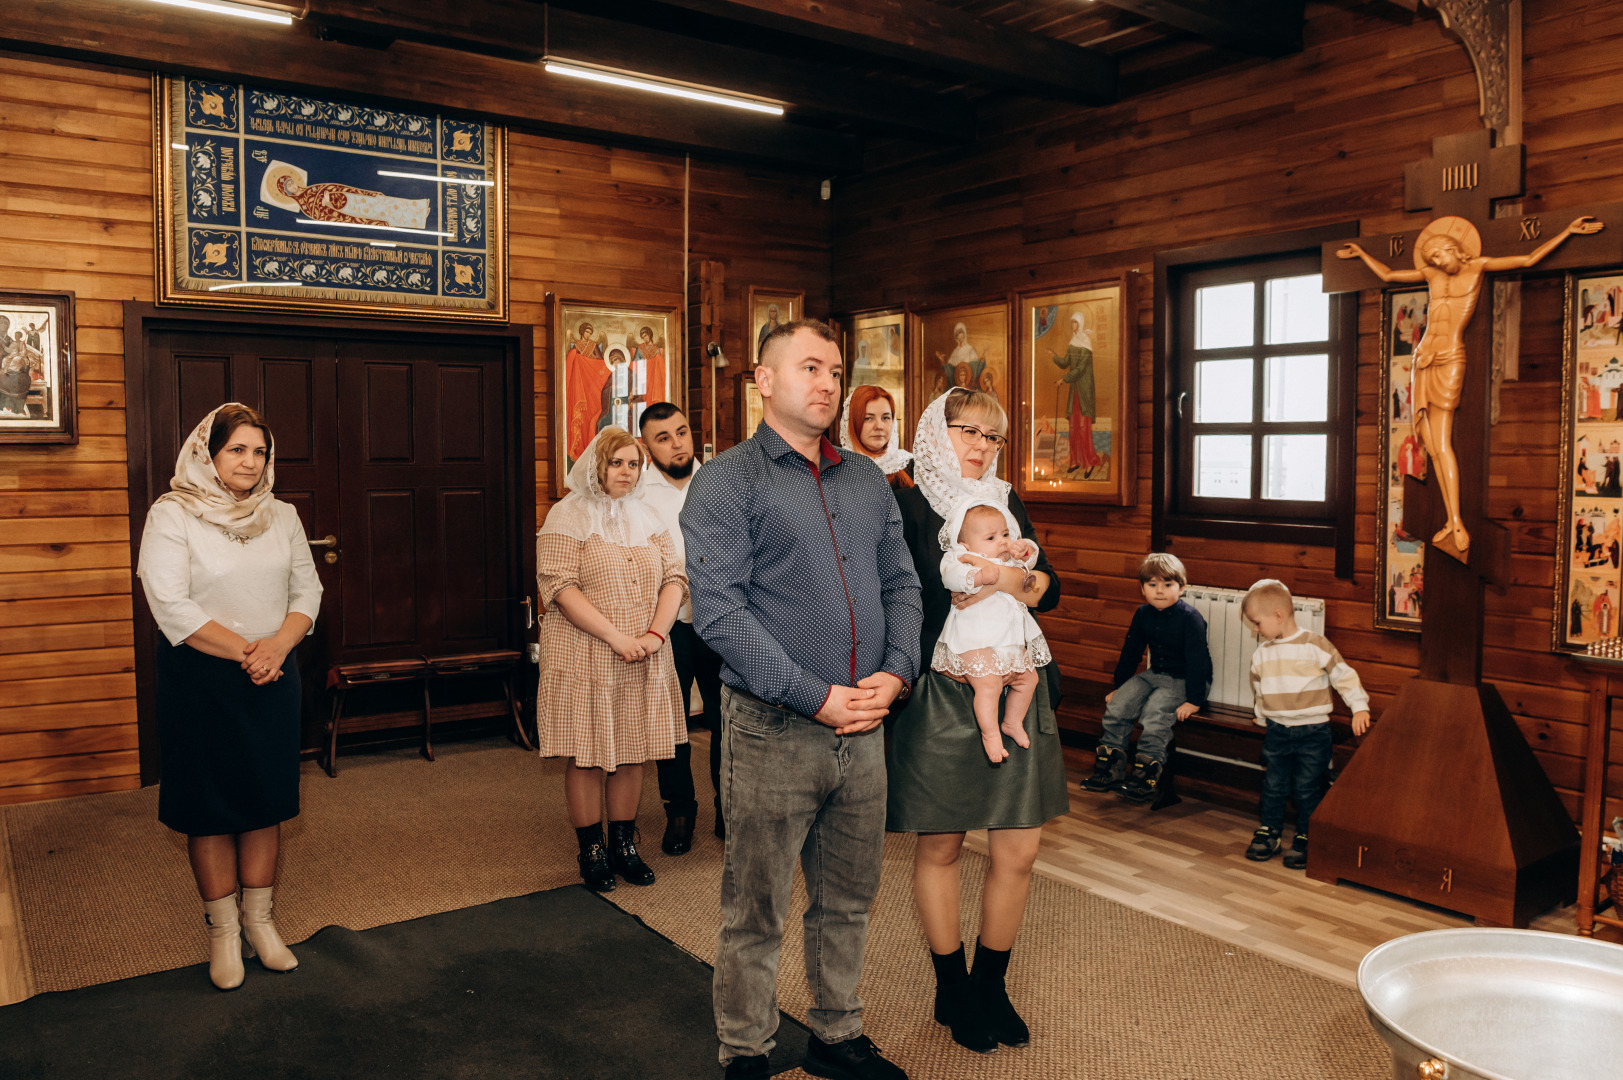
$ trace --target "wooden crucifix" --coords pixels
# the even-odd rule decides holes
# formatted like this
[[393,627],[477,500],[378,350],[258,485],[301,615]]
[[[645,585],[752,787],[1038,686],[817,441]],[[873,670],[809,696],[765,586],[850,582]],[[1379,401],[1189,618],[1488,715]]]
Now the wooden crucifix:
[[[1431,210],[1434,218],[1420,230],[1325,244],[1321,255],[1325,292],[1355,291],[1397,282],[1425,282],[1431,296],[1427,331],[1415,354],[1413,395],[1416,426],[1431,462],[1426,481],[1405,478],[1403,529],[1446,557],[1426,559],[1419,673],[1397,692],[1314,816],[1309,875],[1322,880],[1351,880],[1472,915],[1482,922],[1518,926],[1572,892],[1577,832],[1494,685],[1481,682],[1485,583],[1505,583],[1509,540],[1486,515],[1492,290],[1482,291],[1487,274],[1528,269],[1567,269],[1623,262],[1623,203],[1493,219],[1492,201],[1522,195],[1523,147],[1494,148],[1490,131],[1434,139],[1433,156],[1406,169],[1406,210]],[[1392,269],[1409,259],[1414,269]]]

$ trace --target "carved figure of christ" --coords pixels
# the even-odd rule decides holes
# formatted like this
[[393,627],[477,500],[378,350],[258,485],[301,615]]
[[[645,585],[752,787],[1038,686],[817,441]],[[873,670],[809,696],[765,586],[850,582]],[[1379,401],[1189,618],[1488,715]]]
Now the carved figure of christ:
[[1467,361],[1464,335],[1478,305],[1486,273],[1525,269],[1537,264],[1571,236],[1600,232],[1604,224],[1585,214],[1526,256],[1482,256],[1480,233],[1466,218],[1441,216],[1423,229],[1414,247],[1415,270],[1393,270],[1355,243],[1344,244],[1335,254],[1342,259],[1360,258],[1373,274],[1385,283],[1425,283],[1429,294],[1429,317],[1425,333],[1415,351],[1411,376],[1413,423],[1423,447],[1434,464],[1447,521],[1431,540],[1438,545],[1451,538],[1462,561],[1468,552],[1470,539],[1460,513],[1459,469],[1452,445],[1453,416],[1459,404]]

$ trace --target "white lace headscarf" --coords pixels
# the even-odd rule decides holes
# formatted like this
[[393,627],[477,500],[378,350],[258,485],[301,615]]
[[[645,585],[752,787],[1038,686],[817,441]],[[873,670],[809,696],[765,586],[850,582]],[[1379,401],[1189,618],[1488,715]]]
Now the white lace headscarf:
[[[966,500],[978,500],[1007,508],[1011,485],[996,476],[998,454],[994,452],[982,478],[970,480],[962,475],[959,459],[952,443],[945,413],[947,401],[952,395],[970,392],[963,387],[954,387],[930,403],[921,416],[914,443],[914,479],[934,511],[949,523],[960,503]],[[949,533],[950,525],[944,524],[940,533],[941,549],[945,550],[956,541],[956,532]]]
[[[884,452],[876,457],[856,441],[853,432],[853,427],[860,427],[863,419],[851,416],[851,408],[854,395],[863,386],[854,386],[845,399],[841,414],[843,420],[840,426],[840,447],[868,456],[874,460],[884,474],[888,476],[901,470],[913,459],[913,455],[899,446],[900,419],[893,416],[888,443]],[[895,410],[894,400],[887,391],[884,396]]]
[[239,501],[219,476],[209,451],[209,441],[215,417],[223,409],[244,407],[235,402],[228,402],[211,411],[191,432],[179,452],[169,491],[157,499],[157,503],[176,502],[188,513],[219,528],[230,539],[243,544],[267,531],[275,520],[274,475],[274,447],[268,446],[264,472],[250,493]]
[[611,427],[598,432],[569,471],[566,482],[570,492],[549,511],[538,535],[563,534],[583,543],[594,535],[607,542],[627,547],[647,546],[651,537],[668,530],[638,496],[646,471],[639,472],[637,483],[625,496],[614,498],[607,494],[599,480],[598,466],[601,442],[610,432],[624,434],[621,428]]

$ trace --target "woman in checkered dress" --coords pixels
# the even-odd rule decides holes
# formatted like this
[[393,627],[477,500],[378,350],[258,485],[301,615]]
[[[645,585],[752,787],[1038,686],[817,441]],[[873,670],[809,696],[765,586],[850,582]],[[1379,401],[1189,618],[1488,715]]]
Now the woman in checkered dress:
[[[675,745],[686,741],[686,719],[667,637],[687,594],[686,577],[666,526],[637,498],[628,498],[640,483],[643,462],[640,447],[624,429],[610,427],[600,431],[569,471],[570,494],[551,509],[537,539],[538,593],[545,614],[541,626],[541,668],[537,707],[541,756],[570,758],[565,777],[566,796],[580,846],[579,862],[583,881],[596,892],[613,890],[617,873],[630,884],[649,885],[656,879],[635,847],[635,826],[644,762],[673,757]],[[610,822],[606,844],[601,823],[605,790]]]

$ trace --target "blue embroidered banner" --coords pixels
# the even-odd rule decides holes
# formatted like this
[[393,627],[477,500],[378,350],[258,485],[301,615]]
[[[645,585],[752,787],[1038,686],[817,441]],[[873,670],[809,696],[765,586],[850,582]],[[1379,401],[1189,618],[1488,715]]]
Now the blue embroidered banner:
[[168,221],[159,295],[166,301],[291,306],[308,309],[506,320],[503,131],[493,125],[207,80],[164,78],[161,90],[166,107],[159,151]]

